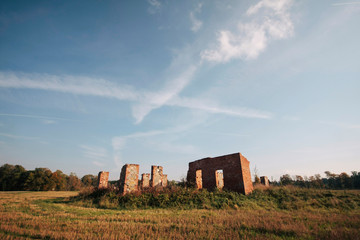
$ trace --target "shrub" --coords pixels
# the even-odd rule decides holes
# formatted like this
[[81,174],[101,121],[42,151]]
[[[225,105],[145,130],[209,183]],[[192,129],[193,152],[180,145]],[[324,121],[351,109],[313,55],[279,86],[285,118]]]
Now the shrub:
[[101,208],[124,209],[143,208],[141,209],[152,208],[205,209],[247,208],[254,209],[277,209],[282,210],[309,209],[329,209],[348,210],[360,208],[360,193],[347,193],[333,190],[307,189],[290,186],[282,187],[271,187],[266,189],[260,188],[254,190],[252,194],[246,196],[235,192],[217,190],[210,192],[206,190],[198,190],[191,188],[175,186],[170,187],[161,189],[147,189],[143,191],[122,195],[114,189],[88,189],[81,192],[77,197],[73,198],[73,201],[80,205],[83,201],[85,206],[92,205]]

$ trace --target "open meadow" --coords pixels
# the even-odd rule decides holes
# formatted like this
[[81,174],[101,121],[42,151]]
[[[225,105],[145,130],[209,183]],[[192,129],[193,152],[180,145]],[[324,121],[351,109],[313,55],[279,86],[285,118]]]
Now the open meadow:
[[[360,191],[348,191],[351,197],[356,198],[352,204],[353,209],[323,208],[280,209],[273,206],[262,207],[257,204],[247,204],[242,207],[236,207],[221,209],[191,209],[169,208],[141,209],[105,209],[84,207],[73,201],[71,197],[77,195],[77,192],[0,192],[0,239],[7,239],[359,239],[360,233],[360,220],[359,201]],[[339,199],[345,195],[344,191],[337,191]]]

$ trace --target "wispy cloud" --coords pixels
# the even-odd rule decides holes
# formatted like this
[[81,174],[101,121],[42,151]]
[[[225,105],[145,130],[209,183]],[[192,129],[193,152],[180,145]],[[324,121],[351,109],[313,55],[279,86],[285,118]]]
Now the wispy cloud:
[[154,14],[160,11],[160,10],[162,6],[161,2],[157,0],[147,0],[147,2],[148,2],[150,6],[149,5],[148,11],[150,14]]
[[206,100],[197,99],[189,98],[181,98],[177,97],[179,98],[174,98],[170,101],[167,103],[170,105],[181,107],[183,107],[200,110],[211,113],[218,114],[223,114],[233,116],[244,117],[249,118],[253,118],[268,119],[272,118],[273,114],[269,112],[254,109],[246,108],[233,107],[233,108],[218,106],[214,103],[206,102]]
[[196,8],[192,11],[190,12],[189,17],[192,24],[191,29],[191,31],[195,32],[199,31],[203,24],[203,22],[199,20],[196,16],[196,13],[201,13],[202,5],[202,3],[199,3]]
[[55,124],[56,122],[57,121],[46,119],[45,118],[42,122],[45,124]]
[[299,117],[293,116],[283,116],[282,119],[286,121],[298,121],[301,119]]
[[31,118],[40,119],[51,120],[55,119],[53,120],[60,120],[73,121],[73,120],[65,118],[53,117],[49,116],[35,115],[31,115],[17,114],[1,113],[0,112],[0,116],[16,117]]
[[[58,76],[43,74],[21,74],[0,72],[0,87],[7,88],[14,88],[37,89],[49,91],[54,91],[84,95],[110,98],[114,98],[119,100],[135,102],[131,109],[136,122],[139,123],[152,111],[163,106],[174,106],[200,110],[212,113],[224,114],[233,116],[259,118],[271,118],[271,114],[257,110],[245,108],[230,109],[225,107],[218,106],[214,103],[208,104],[207,102],[200,99],[183,98],[177,97],[191,81],[199,65],[192,65],[179,74],[179,75],[169,79],[161,90],[152,92],[148,91],[137,91],[128,86],[123,86],[101,79],[102,80],[84,77],[68,76]],[[45,116],[16,114],[0,113],[0,116],[22,117],[43,119],[52,120],[69,120],[69,119]]]
[[328,125],[337,127],[341,128],[352,129],[360,129],[360,124],[351,124],[345,123],[333,122],[323,121],[319,121],[320,124]]
[[107,150],[105,148],[92,146],[84,145],[80,145],[81,150],[82,149],[84,157],[91,159],[92,159],[94,164],[98,166],[102,166],[105,164],[102,162],[106,161],[106,160],[108,156]]
[[233,59],[256,59],[260,53],[265,50],[271,40],[285,39],[293,35],[294,27],[290,15],[290,8],[292,5],[292,0],[262,0],[248,9],[246,15],[250,20],[244,23],[238,23],[237,32],[233,32],[226,30],[220,30],[218,38],[218,46],[214,49],[207,49],[201,53],[201,58],[208,61],[217,62],[227,62]]
[[337,6],[352,5],[360,5],[360,2],[344,2],[340,3],[334,3],[330,4],[333,6]]
[[177,77],[168,81],[161,91],[153,92],[148,92],[143,96],[143,100],[140,101],[139,104],[134,105],[132,109],[133,115],[136,119],[136,123],[140,123],[144,118],[147,115],[153,110],[158,108],[164,105],[169,105],[169,101],[170,101],[175,97],[190,83],[197,68],[196,66],[191,66],[183,72]]
[[101,79],[96,79],[87,77],[66,75],[60,76],[44,74],[26,74],[7,72],[0,72],[0,87],[7,88],[20,88],[35,89],[53,91],[77,94],[78,95],[89,95],[103,97],[109,97],[121,100],[135,100],[138,98],[137,93],[132,90],[129,86],[120,85]]
[[123,166],[122,156],[122,152],[129,140],[135,140],[151,138],[152,139],[148,144],[161,151],[167,152],[186,153],[194,152],[196,151],[195,147],[188,145],[173,145],[167,138],[167,142],[161,142],[163,141],[158,142],[154,140],[154,137],[162,135],[173,135],[179,133],[183,133],[187,131],[197,125],[201,124],[202,120],[195,120],[190,123],[176,126],[176,127],[165,129],[137,132],[130,134],[122,136],[114,136],[111,140],[112,145],[113,149],[113,156],[114,162],[118,170]]
[[96,161],[93,161],[92,163],[97,166],[100,167],[104,166],[104,164],[100,162]]
[[16,139],[31,140],[39,139],[38,137],[34,137],[22,136],[16,135],[5,133],[0,133],[0,136],[3,136],[9,138]]

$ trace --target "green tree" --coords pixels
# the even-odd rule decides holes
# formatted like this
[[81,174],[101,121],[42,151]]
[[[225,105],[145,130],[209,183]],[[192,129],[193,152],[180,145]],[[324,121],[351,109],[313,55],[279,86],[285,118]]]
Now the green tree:
[[51,180],[54,182],[55,186],[55,190],[59,191],[63,191],[66,190],[67,186],[67,177],[62,171],[58,170],[51,174]]
[[287,185],[292,184],[292,180],[289,174],[286,174],[280,177],[280,184],[283,185]]
[[92,187],[90,186],[96,187],[97,185],[98,177],[90,174],[86,175],[81,178],[81,181],[85,187]]
[[82,184],[81,180],[77,177],[75,173],[74,174],[73,172],[69,174],[71,175],[67,177],[67,190],[72,191],[76,191],[80,190],[83,185]]

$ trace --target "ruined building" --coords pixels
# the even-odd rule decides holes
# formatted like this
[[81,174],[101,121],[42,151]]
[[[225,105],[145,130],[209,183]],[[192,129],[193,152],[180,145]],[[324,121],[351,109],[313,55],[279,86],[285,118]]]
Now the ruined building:
[[[250,171],[249,162],[241,153],[235,153],[227,155],[211,158],[205,158],[189,163],[189,169],[187,175],[187,181],[196,185],[198,189],[204,188],[210,190],[217,188],[220,189],[225,189],[246,194],[252,193],[253,188]],[[166,174],[163,174],[163,166],[151,166],[151,174],[145,173],[141,175],[141,181],[139,182],[139,164],[127,164],[122,167],[119,183],[120,192],[124,194],[148,188],[166,187],[168,182]],[[98,179],[98,188],[107,188],[108,184],[109,172],[99,172]],[[263,176],[261,179],[261,183],[268,187],[269,183],[267,176]]]
[[127,164],[122,167],[120,176],[119,187],[121,193],[124,194],[132,192],[151,187],[167,187],[167,175],[163,175],[163,166],[151,166],[151,180],[149,173],[145,173],[141,175],[140,187],[138,186],[139,180],[138,182],[139,176],[139,164]]
[[269,181],[267,176],[261,176],[260,178],[260,182],[263,186],[264,185],[268,187],[269,185]]
[[246,194],[252,193],[253,188],[250,171],[249,162],[241,153],[235,153],[231,154],[217,157],[213,158],[206,158],[195,161],[189,163],[189,169],[187,175],[187,181],[190,182],[195,183],[198,189],[204,188],[210,190],[217,188],[221,189],[222,188]]
[[107,172],[101,171],[100,173],[99,171],[98,178],[98,184],[97,184],[99,189],[102,188],[107,188],[108,186],[109,172]]

